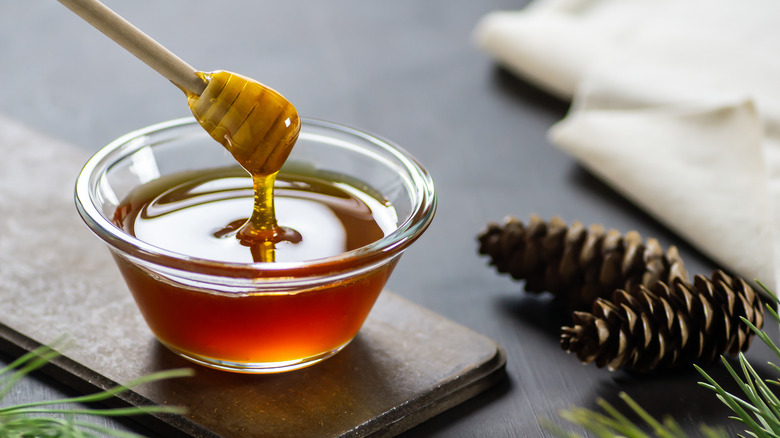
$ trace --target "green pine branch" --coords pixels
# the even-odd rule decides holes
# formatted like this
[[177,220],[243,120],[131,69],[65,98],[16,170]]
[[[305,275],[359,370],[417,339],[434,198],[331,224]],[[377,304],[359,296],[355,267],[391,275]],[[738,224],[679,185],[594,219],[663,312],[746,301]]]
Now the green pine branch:
[[[138,378],[126,384],[96,394],[44,401],[38,401],[8,406],[3,406],[3,400],[17,383],[32,372],[42,367],[59,355],[52,346],[43,346],[22,356],[0,370],[0,437],[9,438],[46,437],[69,438],[91,438],[101,436],[108,436],[122,438],[138,438],[139,435],[110,429],[93,423],[76,418],[76,416],[113,417],[163,413],[168,414],[185,414],[185,408],[155,405],[117,408],[86,408],[79,405],[107,400],[140,385],[171,378],[192,376],[194,372],[190,369],[174,369],[155,373]],[[53,407],[57,405],[66,407]]]

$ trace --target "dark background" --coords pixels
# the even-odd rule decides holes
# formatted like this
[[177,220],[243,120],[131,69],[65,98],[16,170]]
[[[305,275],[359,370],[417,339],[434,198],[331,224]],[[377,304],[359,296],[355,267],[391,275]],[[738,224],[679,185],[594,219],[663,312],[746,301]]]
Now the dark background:
[[[669,374],[642,376],[584,366],[558,347],[558,328],[568,321],[551,307],[549,297],[525,295],[522,284],[497,274],[477,252],[476,235],[489,223],[510,214],[526,221],[533,212],[545,218],[559,216],[568,222],[598,223],[624,232],[634,229],[646,237],[657,237],[663,246],[678,245],[690,272],[709,274],[716,266],[680,239],[600,182],[546,140],[546,131],[566,114],[568,103],[555,99],[499,67],[475,47],[471,34],[478,20],[492,10],[522,8],[524,1],[395,0],[382,2],[353,0],[315,1],[183,1],[105,1],[108,5],[200,70],[226,69],[248,75],[284,93],[304,117],[324,119],[359,128],[393,140],[422,161],[434,176],[439,202],[437,216],[426,234],[405,254],[387,288],[498,341],[508,355],[507,378],[487,392],[411,430],[407,436],[546,436],[538,421],[543,418],[565,425],[557,411],[573,406],[594,407],[599,396],[620,406],[617,393],[626,391],[656,417],[670,413],[691,432],[698,423],[724,424],[733,434],[743,429],[726,419],[730,412],[708,391],[697,386],[700,376],[692,370]],[[121,134],[153,123],[189,115],[183,93],[55,1],[0,2],[0,114],[93,152]],[[26,378],[2,404],[73,394],[70,390],[44,375]],[[756,342],[748,356],[758,368],[772,358],[767,348]],[[719,365],[709,369],[720,382],[730,379]],[[131,423],[106,421],[112,427],[136,429]],[[770,322],[768,332],[777,335],[777,325]]]

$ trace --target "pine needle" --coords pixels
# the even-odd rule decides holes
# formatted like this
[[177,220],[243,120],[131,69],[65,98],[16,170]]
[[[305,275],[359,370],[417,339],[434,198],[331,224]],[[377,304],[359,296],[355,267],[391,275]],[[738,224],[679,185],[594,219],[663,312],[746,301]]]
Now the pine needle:
[[[561,418],[582,428],[593,435],[600,438],[687,438],[679,424],[671,417],[665,417],[662,422],[655,419],[627,394],[622,392],[618,395],[626,404],[644,423],[655,435],[650,435],[640,427],[603,399],[599,399],[597,403],[605,412],[605,414],[591,410],[577,407],[566,410],[560,412]],[[711,438],[727,438],[726,432],[703,425],[699,429],[700,437]],[[561,438],[576,438],[581,436],[574,433],[566,433],[556,426],[552,427],[549,422],[545,422],[545,428]]]
[[[140,437],[135,434],[115,430],[75,418],[79,415],[98,417],[108,417],[131,416],[149,414],[184,414],[186,410],[180,407],[151,405],[145,406],[114,408],[84,408],[72,405],[103,401],[109,399],[140,385],[171,378],[193,376],[193,369],[173,369],[144,376],[122,385],[95,394],[44,401],[37,401],[0,408],[0,437],[47,437],[70,438],[91,438],[101,436],[109,436],[121,438]],[[23,355],[8,365],[0,369],[0,402],[22,378],[45,365],[59,355],[52,346],[62,343],[56,340],[51,346],[43,346]],[[44,407],[52,405],[64,405],[67,407]]]

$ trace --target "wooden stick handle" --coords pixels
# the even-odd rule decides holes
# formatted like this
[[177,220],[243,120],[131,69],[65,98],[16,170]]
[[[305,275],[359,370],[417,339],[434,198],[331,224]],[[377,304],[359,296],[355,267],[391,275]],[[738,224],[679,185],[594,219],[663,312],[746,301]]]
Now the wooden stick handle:
[[195,75],[196,70],[184,61],[120,16],[97,0],[58,0],[64,5],[83,19],[158,72],[180,88],[200,95],[207,84],[202,79]]

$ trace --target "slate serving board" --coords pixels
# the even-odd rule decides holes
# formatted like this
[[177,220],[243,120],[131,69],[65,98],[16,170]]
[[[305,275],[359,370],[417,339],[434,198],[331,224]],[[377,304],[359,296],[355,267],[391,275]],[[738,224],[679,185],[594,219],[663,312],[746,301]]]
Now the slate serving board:
[[226,373],[194,365],[176,356],[157,343],[143,321],[102,243],[82,223],[73,206],[73,181],[88,156],[85,151],[47,137],[0,116],[0,330],[0,348],[13,354],[49,343],[65,334],[70,342],[48,372],[82,391],[105,389],[155,371],[188,366],[196,370],[195,377],[172,380],[143,386],[123,397],[123,402],[135,405],[154,402],[188,407],[187,416],[146,416],[145,423],[167,435],[264,437],[275,436],[393,436],[483,391],[504,376],[505,355],[498,343],[385,290],[356,339],[339,354],[313,367],[278,375],[249,375]]

